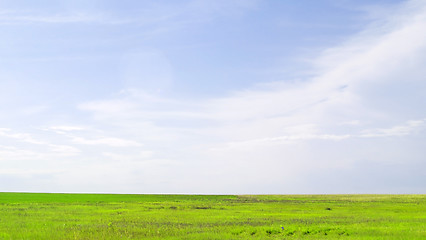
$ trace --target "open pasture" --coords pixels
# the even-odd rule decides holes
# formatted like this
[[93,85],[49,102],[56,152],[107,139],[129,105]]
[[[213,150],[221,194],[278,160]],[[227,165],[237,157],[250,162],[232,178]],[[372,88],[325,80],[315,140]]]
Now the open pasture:
[[426,195],[252,195],[248,196],[226,195],[148,195],[94,194],[51,194],[29,193],[0,193],[0,239],[426,239]]

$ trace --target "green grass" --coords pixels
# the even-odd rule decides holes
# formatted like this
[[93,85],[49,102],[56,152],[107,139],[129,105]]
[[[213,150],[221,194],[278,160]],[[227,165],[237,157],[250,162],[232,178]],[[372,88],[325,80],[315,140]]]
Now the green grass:
[[103,194],[47,194],[25,193],[0,193],[0,239],[426,239],[426,195],[269,195],[265,196],[199,195],[125,195]]

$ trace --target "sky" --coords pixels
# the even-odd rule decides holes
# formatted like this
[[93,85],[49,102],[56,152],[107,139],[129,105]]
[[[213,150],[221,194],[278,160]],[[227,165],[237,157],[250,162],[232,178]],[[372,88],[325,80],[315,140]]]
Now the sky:
[[159,1],[103,0],[58,0],[22,1],[0,0],[0,191],[28,192],[234,194],[426,193],[426,0],[323,0],[319,1],[243,0],[163,0]]

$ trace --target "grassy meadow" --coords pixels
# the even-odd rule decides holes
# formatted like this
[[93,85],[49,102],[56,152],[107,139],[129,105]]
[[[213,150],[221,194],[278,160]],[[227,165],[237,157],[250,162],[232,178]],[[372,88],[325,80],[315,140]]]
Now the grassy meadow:
[[50,194],[28,193],[0,193],[0,239],[426,239],[426,195],[252,195],[248,196],[224,195],[131,195],[97,194]]

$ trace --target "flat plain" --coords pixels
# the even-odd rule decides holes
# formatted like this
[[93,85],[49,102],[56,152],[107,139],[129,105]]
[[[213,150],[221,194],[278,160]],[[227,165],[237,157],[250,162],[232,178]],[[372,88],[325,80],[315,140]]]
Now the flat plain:
[[88,194],[9,193],[0,193],[0,239],[426,239],[426,195],[158,195]]

